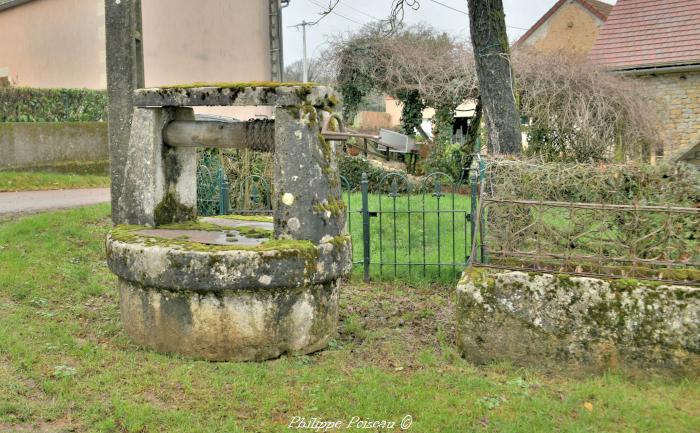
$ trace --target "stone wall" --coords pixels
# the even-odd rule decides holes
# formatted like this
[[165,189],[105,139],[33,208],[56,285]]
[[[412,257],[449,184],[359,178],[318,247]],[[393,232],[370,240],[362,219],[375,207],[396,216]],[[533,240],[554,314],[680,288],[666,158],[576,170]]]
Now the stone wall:
[[457,289],[457,344],[465,357],[476,363],[506,360],[519,365],[546,367],[565,370],[589,370],[598,371],[620,367],[665,367],[684,372],[698,372],[700,367],[700,288],[629,280],[610,280],[572,276],[489,270],[481,267],[465,271]]
[[689,150],[700,142],[700,70],[691,72],[657,74],[636,77],[645,84],[645,86],[659,102],[658,110],[661,115],[664,143],[664,158],[675,158]]
[[75,164],[80,165],[86,163],[103,163],[109,160],[107,129],[107,122],[30,122],[26,123],[18,122],[0,123],[0,169],[21,169],[70,165]]
[[574,1],[563,5],[544,23],[538,28],[526,39],[517,42],[516,47],[531,47],[545,53],[552,53],[562,50],[572,53],[583,55],[588,53],[597,37],[599,31],[604,23],[579,3]]

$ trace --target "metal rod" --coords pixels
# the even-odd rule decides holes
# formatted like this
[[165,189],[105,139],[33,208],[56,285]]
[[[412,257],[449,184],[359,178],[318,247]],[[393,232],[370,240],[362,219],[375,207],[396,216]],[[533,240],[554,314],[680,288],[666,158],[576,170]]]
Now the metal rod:
[[362,207],[363,227],[363,238],[364,260],[364,281],[369,283],[370,279],[370,220],[368,200],[368,178],[367,173],[362,173],[361,178]]

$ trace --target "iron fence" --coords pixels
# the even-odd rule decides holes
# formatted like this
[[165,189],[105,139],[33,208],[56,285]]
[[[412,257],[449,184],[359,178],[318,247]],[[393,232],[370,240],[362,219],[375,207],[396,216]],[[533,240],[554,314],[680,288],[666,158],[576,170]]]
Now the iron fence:
[[[393,278],[454,279],[460,275],[469,258],[475,225],[471,217],[477,203],[471,197],[476,191],[460,179],[456,181],[448,174],[437,172],[418,180],[397,172],[388,174],[370,184],[366,173],[362,174],[359,184],[354,185],[341,175],[343,196],[347,206],[347,230],[353,240],[353,261],[357,270],[362,272],[365,280]],[[218,158],[204,155],[198,168],[198,205],[200,215],[241,214],[269,214],[273,213],[271,181],[263,176],[254,174],[230,183]]]
[[454,179],[446,173],[435,172],[417,181],[399,173],[390,173],[384,176],[371,188],[367,173],[363,173],[359,187],[353,188],[345,182],[345,200],[348,205],[348,231],[353,239],[353,260],[355,265],[362,267],[364,280],[368,281],[372,278],[441,279],[456,279],[469,261],[471,241],[475,228],[471,216],[473,211],[472,207],[471,190],[465,182]]

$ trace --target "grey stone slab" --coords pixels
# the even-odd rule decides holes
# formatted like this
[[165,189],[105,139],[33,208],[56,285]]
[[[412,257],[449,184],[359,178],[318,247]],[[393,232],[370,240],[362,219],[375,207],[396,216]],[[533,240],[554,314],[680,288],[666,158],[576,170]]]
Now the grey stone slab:
[[700,365],[700,287],[667,285],[630,279],[623,280],[547,274],[477,268],[466,270],[457,288],[456,305],[456,342],[465,357],[475,363],[507,361],[517,365],[584,371],[604,371],[621,367],[638,368],[666,368],[696,374]]
[[201,217],[200,221],[233,228],[242,226],[260,228],[264,229],[273,230],[273,222],[254,221],[246,220],[238,220],[230,218],[214,217]]
[[267,239],[259,238],[252,238],[242,235],[235,230],[225,231],[195,230],[163,229],[145,229],[134,232],[138,235],[156,237],[164,239],[172,239],[185,240],[210,245],[229,245],[252,246],[259,245]]
[[307,104],[322,107],[332,107],[338,104],[339,95],[331,88],[322,86],[302,85],[285,86],[283,82],[278,86],[259,86],[234,83],[230,86],[174,87],[135,89],[133,96],[135,105],[144,107],[157,106],[295,106]]

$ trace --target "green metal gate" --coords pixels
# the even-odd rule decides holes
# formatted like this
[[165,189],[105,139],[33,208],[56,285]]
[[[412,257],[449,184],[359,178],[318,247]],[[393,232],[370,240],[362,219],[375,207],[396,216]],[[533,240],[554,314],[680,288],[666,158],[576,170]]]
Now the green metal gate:
[[448,174],[438,172],[426,176],[419,181],[415,181],[400,173],[390,173],[372,184],[366,173],[362,175],[358,190],[346,187],[345,200],[348,205],[348,230],[353,240],[353,262],[357,267],[361,267],[364,280],[376,279],[433,280],[453,280],[459,276],[469,260],[475,228],[472,217],[476,203],[472,198],[473,190],[467,182],[452,179]]

